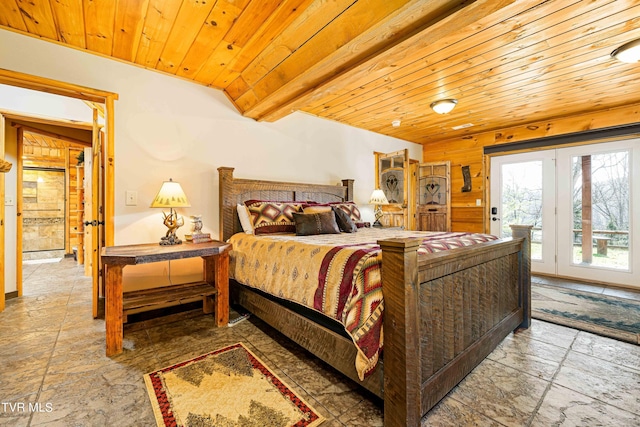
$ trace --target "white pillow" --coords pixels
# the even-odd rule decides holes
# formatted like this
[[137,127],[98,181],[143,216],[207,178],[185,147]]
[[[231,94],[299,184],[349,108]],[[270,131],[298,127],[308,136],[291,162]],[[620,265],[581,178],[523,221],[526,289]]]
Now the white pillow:
[[254,228],[251,221],[247,207],[243,204],[238,203],[237,206],[237,211],[239,219],[243,229],[246,234],[254,234]]

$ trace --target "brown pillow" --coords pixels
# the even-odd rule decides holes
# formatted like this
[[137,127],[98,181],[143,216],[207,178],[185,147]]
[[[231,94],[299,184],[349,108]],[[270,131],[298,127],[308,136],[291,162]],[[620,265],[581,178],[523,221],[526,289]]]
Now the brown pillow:
[[344,232],[351,233],[356,232],[358,227],[356,225],[349,214],[343,210],[335,206],[332,206],[332,209],[335,215],[337,224],[340,230]]
[[301,213],[293,213],[296,231],[296,235],[306,236],[304,235],[330,234],[339,234],[340,230],[336,222],[335,214],[331,211],[327,212],[307,214]]

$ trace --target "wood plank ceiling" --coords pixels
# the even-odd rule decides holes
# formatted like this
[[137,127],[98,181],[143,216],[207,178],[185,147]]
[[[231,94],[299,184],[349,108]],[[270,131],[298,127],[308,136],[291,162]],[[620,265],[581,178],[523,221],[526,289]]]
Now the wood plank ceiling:
[[[616,62],[609,54],[621,44],[640,37],[640,0],[469,0],[101,0],[0,0],[0,27],[115,58],[223,90],[244,116],[273,122],[295,110],[418,143],[462,137],[469,134],[640,102],[640,66]],[[457,98],[458,105],[450,114],[438,115],[428,107],[433,101],[444,98]],[[401,120],[400,127],[391,127],[392,120]],[[458,129],[453,127],[470,124],[474,126]]]

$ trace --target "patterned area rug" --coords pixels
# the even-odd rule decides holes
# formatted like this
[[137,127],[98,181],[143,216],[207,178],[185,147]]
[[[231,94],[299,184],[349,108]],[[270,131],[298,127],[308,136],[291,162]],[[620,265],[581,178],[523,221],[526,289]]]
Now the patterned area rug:
[[599,294],[539,284],[532,282],[532,317],[537,319],[554,323],[633,343],[640,344],[640,302],[632,300]]
[[158,426],[269,427],[302,426],[313,427],[319,425],[325,419],[299,397],[242,344],[239,343],[157,371],[144,376]]

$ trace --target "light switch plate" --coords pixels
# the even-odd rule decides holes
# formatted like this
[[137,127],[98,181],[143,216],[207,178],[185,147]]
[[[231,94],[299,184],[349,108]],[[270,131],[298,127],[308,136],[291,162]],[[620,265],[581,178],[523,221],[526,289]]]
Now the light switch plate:
[[137,192],[132,190],[127,190],[126,192],[125,201],[125,205],[128,206],[137,206]]
[[13,206],[15,203],[14,197],[12,196],[5,196],[5,206]]

